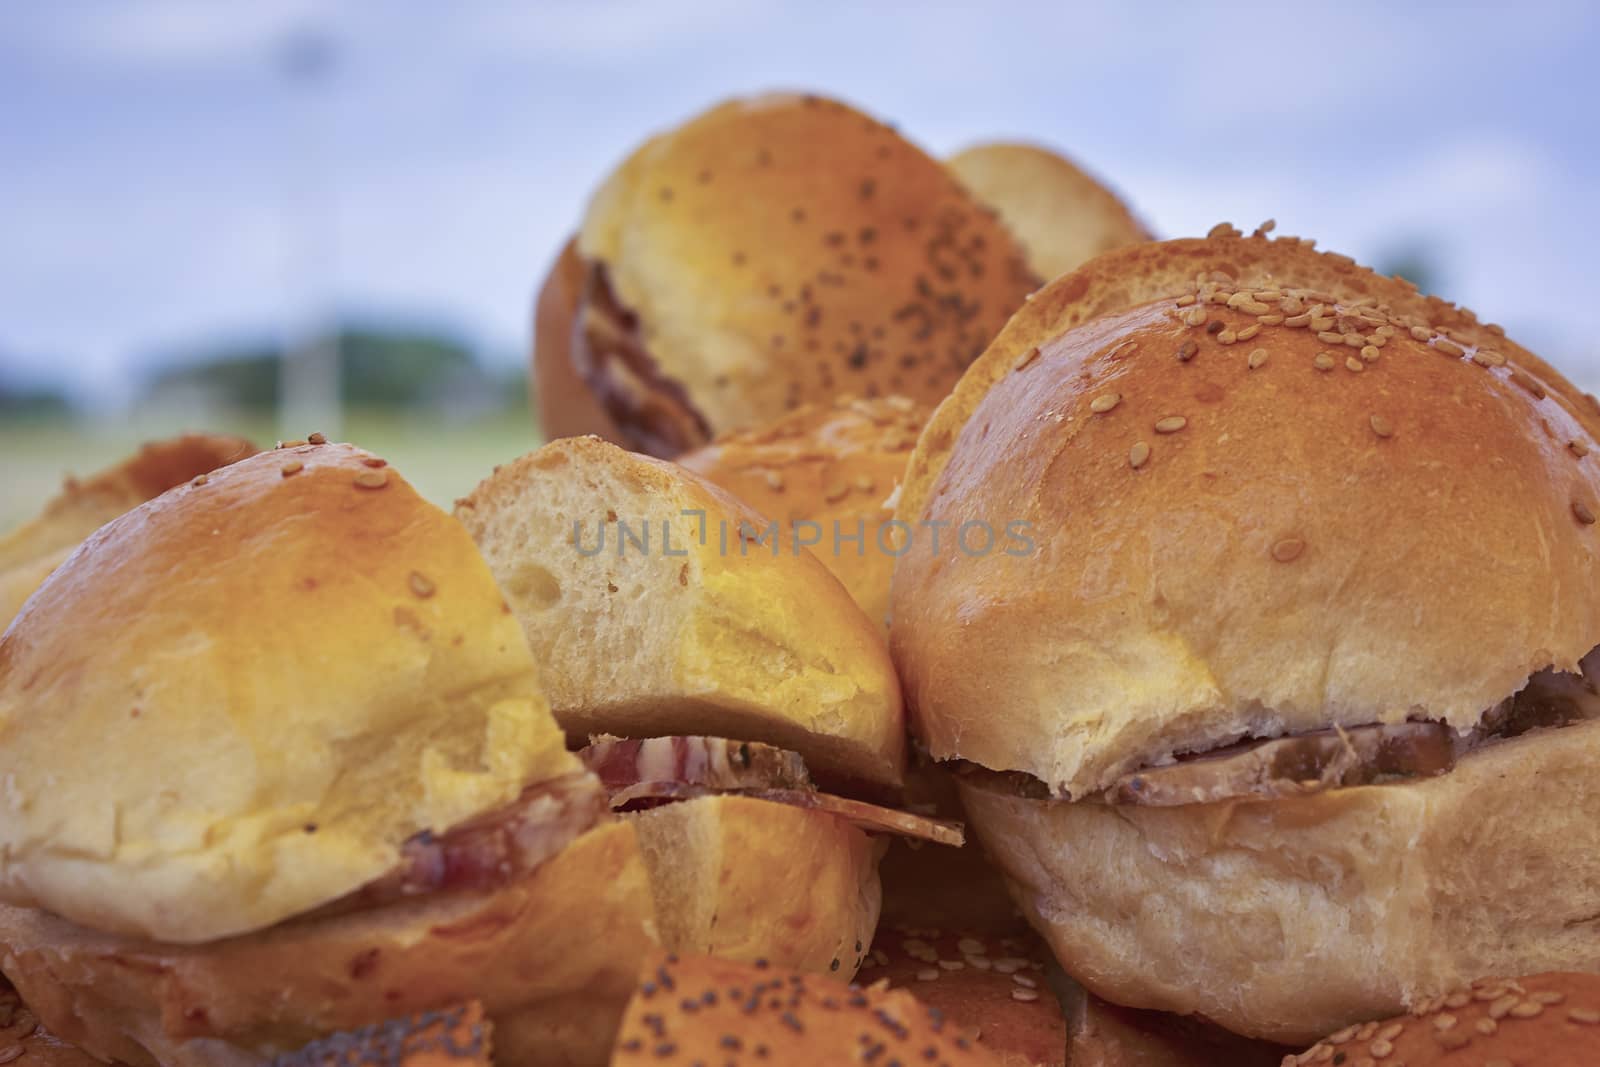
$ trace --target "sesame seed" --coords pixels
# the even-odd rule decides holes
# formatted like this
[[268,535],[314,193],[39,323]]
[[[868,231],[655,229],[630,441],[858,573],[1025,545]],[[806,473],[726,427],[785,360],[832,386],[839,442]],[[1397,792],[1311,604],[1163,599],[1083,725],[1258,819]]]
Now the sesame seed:
[[209,481],[207,474],[200,474],[193,478],[190,484],[194,487],[200,487],[205,485]]
[[1032,978],[1020,973],[1012,973],[1011,978],[1016,985],[1031,989],[1037,988],[1037,981]]
[[1452,1051],[1464,1047],[1470,1043],[1471,1039],[1468,1034],[1454,1030],[1436,1034],[1436,1039],[1441,1046]]
[[1544,1005],[1531,1000],[1523,1000],[1512,1007],[1509,1013],[1514,1018],[1533,1018],[1539,1016],[1544,1011]]
[[1346,358],[1345,364],[1348,370],[1355,373],[1359,373],[1364,371],[1365,365],[1360,359],[1354,356],[1350,356]]
[[994,961],[994,970],[1001,974],[1013,974],[1027,966],[1027,960],[1015,957],[1002,957]]
[[1196,298],[1193,294],[1188,294],[1177,299],[1176,303],[1178,307],[1189,307],[1196,303]]
[[1285,320],[1285,315],[1274,313],[1272,314],[1265,314],[1257,316],[1257,322],[1264,326],[1271,326],[1282,325]]
[[307,437],[307,442],[312,445],[323,445],[327,443],[327,439],[324,433],[318,432],[313,432]]
[[1210,229],[1206,235],[1207,239],[1213,239],[1221,237],[1238,237],[1243,236],[1241,232],[1229,222],[1220,222]]
[[1186,362],[1192,359],[1198,353],[1198,344],[1192,340],[1186,340],[1178,349],[1176,356],[1179,362]]
[[1338,1045],[1350,1040],[1355,1034],[1358,1028],[1357,1026],[1353,1025],[1340,1030],[1326,1039],[1332,1045]]
[[1372,1057],[1377,1059],[1381,1059],[1386,1057],[1392,1053],[1394,1046],[1390,1041],[1379,1039],[1373,1041],[1369,1047],[1369,1051]]
[[764,472],[764,479],[768,487],[774,491],[782,491],[784,487],[784,482],[780,472],[773,470],[768,470]]
[[1506,1016],[1518,1002],[1518,997],[1508,994],[1501,997],[1490,1004],[1487,1010],[1488,1017],[1494,1020],[1498,1020]]
[[1596,516],[1590,507],[1581,500],[1573,499],[1571,506],[1572,513],[1579,522],[1585,525],[1593,525],[1596,521]]
[[1246,327],[1237,333],[1237,339],[1241,341],[1246,341],[1252,339],[1261,332],[1262,326],[1258,323]]
[[972,938],[962,938],[957,943],[957,947],[963,954],[974,955],[983,955],[986,951],[986,946],[979,940]]
[[1369,344],[1363,347],[1360,352],[1361,358],[1369,363],[1375,363],[1380,357],[1380,351],[1378,347]]
[[1305,542],[1298,538],[1285,538],[1274,543],[1271,549],[1271,554],[1276,561],[1283,563],[1288,563],[1293,561],[1301,555],[1305,547]]
[[1283,325],[1292,328],[1300,328],[1309,326],[1311,319],[1309,313],[1304,313],[1291,316],[1285,319]]
[[1488,1018],[1479,1018],[1474,1025],[1474,1029],[1479,1033],[1486,1036],[1494,1034],[1498,1029],[1498,1025],[1495,1020]]
[[1205,323],[1207,314],[1205,310],[1202,306],[1197,306],[1192,308],[1182,317],[1185,324],[1192,327],[1196,327]]
[[1170,434],[1180,431],[1186,427],[1187,419],[1183,416],[1174,415],[1161,418],[1154,425],[1155,432],[1162,434]]
[[388,476],[387,471],[380,469],[368,469],[358,472],[354,477],[353,482],[356,487],[366,489],[380,489],[388,485]]
[[1212,320],[1206,324],[1206,332],[1211,335],[1217,335],[1224,331],[1226,327],[1225,323],[1221,320]]
[[962,961],[956,960],[950,960],[940,959],[937,965],[941,969],[952,972],[962,970],[966,967]]
[[1457,1025],[1458,1019],[1456,1015],[1448,1013],[1442,1013],[1433,1018],[1433,1025],[1436,1030],[1441,1031],[1445,1031],[1451,1029]]
[[1134,469],[1139,469],[1147,463],[1151,455],[1151,446],[1142,441],[1134,444],[1131,448],[1129,454],[1129,464]]
[[1299,299],[1293,296],[1284,298],[1279,304],[1279,310],[1286,315],[1299,315],[1305,310],[1303,302]]
[[1234,344],[1238,339],[1237,331],[1225,328],[1217,332],[1216,337],[1219,343],[1226,345]]
[[372,456],[362,457],[361,463],[370,468],[381,468],[387,466],[387,460],[377,457]]
[[1538,1003],[1546,1005],[1553,1005],[1562,1003],[1566,998],[1564,993],[1557,991],[1538,991],[1530,995],[1530,999]]
[[1335,365],[1334,357],[1329,353],[1324,351],[1319,353],[1314,357],[1313,364],[1315,368],[1321,371],[1331,371]]
[[1257,348],[1250,353],[1247,362],[1248,368],[1252,370],[1258,369],[1266,363],[1268,359],[1268,353],[1266,349],[1262,348]]
[[424,575],[416,571],[411,571],[408,581],[411,590],[417,597],[425,599],[431,597],[436,590],[435,584]]
[[1377,1032],[1376,1039],[1387,1041],[1393,1041],[1404,1029],[1404,1024],[1397,1022],[1384,1027]]
[[1033,346],[1023,353],[1014,364],[1013,369],[1019,371],[1025,368],[1035,361],[1040,355],[1041,351],[1038,346]]
[[917,981],[928,982],[937,980],[939,976],[939,971],[934,968],[922,968],[916,974]]
[[1433,336],[1433,332],[1426,327],[1418,325],[1410,327],[1409,331],[1412,338],[1418,341],[1425,342],[1429,341]]
[[1323,330],[1316,334],[1318,340],[1326,344],[1341,345],[1344,343],[1344,335],[1330,330]]
[[1369,424],[1373,432],[1380,438],[1390,438],[1394,432],[1393,424],[1383,415],[1375,413],[1369,417]]
[[1090,410],[1096,414],[1105,414],[1117,407],[1121,400],[1121,395],[1117,393],[1109,393],[1098,396],[1091,401]]
[[1546,392],[1542,385],[1534,378],[1520,369],[1513,369],[1510,375],[1510,380],[1530,393],[1537,399],[1542,399],[1546,398]]
[[1472,356],[1473,362],[1485,367],[1499,367],[1505,365],[1506,359],[1502,354],[1492,349],[1478,349]]
[[298,460],[292,460],[282,465],[280,469],[281,476],[286,478],[303,470],[304,466],[302,462]]
[[1011,996],[1014,1000],[1025,1003],[1037,1001],[1040,995],[1035,991],[1031,989],[1019,988],[1011,989]]
[[1567,1013],[1567,1018],[1573,1022],[1590,1025],[1600,1024],[1600,1011],[1583,1008],[1570,1008]]
[[1460,345],[1445,338],[1440,337],[1433,340],[1433,346],[1442,353],[1452,357],[1459,357],[1465,354],[1465,349]]

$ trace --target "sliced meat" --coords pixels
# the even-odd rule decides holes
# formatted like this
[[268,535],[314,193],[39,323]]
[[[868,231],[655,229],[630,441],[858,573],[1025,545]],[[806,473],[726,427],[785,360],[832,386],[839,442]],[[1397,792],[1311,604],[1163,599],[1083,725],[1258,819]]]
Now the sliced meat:
[[590,745],[578,752],[580,760],[599,777],[608,791],[615,791],[642,781],[673,781],[724,789],[762,788],[811,789],[812,784],[802,756],[767,744],[700,736],[670,736],[643,739],[593,738]]
[[603,264],[590,264],[569,352],[575,370],[583,378],[632,449],[667,459],[708,442],[713,434],[704,416],[695,408],[682,384],[664,373],[643,340],[637,316],[619,301]]
[[1342,730],[1333,729],[1281,738],[1246,742],[1162,767],[1150,768],[1124,775],[1105,791],[1104,800],[1113,803],[1167,806],[1251,797],[1266,798],[1319,792],[1344,786],[1372,784],[1386,780],[1433,776],[1451,770],[1455,761],[1454,731],[1442,724],[1425,722],[1369,725]]
[[1514,737],[1533,729],[1559,727],[1600,716],[1600,689],[1593,680],[1600,665],[1600,648],[1589,653],[1580,663],[1580,673],[1573,674],[1546,670],[1534,674],[1522,690],[1489,710],[1466,741],[1470,748],[1496,739]]
[[960,824],[811,790],[776,788],[722,789],[674,781],[637,782],[613,793],[611,799],[612,807],[619,810],[643,803],[689,799],[712,795],[740,795],[827,813],[843,819],[868,832],[893,834],[958,847],[964,843],[964,833]]
[[504,885],[533,870],[607,815],[606,792],[595,775],[581,772],[526,788],[514,803],[439,834],[423,831],[404,844],[400,862],[387,874],[346,900],[364,908],[399,898],[452,889],[480,889]]

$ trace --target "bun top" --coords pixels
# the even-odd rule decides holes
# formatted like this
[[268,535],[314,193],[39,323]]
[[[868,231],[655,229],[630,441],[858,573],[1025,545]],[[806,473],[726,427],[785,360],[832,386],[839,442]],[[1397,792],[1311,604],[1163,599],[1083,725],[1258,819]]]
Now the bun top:
[[947,159],[947,165],[976,197],[997,209],[1001,219],[1024,246],[1030,267],[1043,278],[1054,278],[1109,250],[1152,239],[1150,233],[1113,192],[1067,159],[1047,149],[1029,144],[985,143],[966,149]]
[[1403,1063],[1411,1067],[1434,1067],[1459,1064],[1536,1064],[1542,1067],[1582,1067],[1594,1063],[1600,1044],[1600,976],[1575,973],[1550,973],[1512,979],[1486,978],[1474,982],[1470,988],[1433,997],[1405,1015],[1386,1021],[1347,1027],[1300,1054],[1299,1063]]
[[899,485],[908,458],[929,410],[902,396],[870,400],[846,398],[829,405],[807,405],[763,427],[724,434],[711,445],[681,456],[678,462],[741,499],[763,515],[796,530],[800,523],[814,523],[812,552],[838,578],[869,618],[882,627],[887,616],[889,583],[898,544],[879,540],[893,514],[889,501]]
[[885,124],[843,104],[812,95],[775,94],[727,102],[644,144],[619,167],[593,198],[579,236],[579,252],[603,268],[619,303],[635,317],[643,346],[660,374],[680,388],[711,434],[768,421],[803,403],[854,395],[898,394],[929,403],[939,400],[1037,283],[1010,234],[943,166]]
[[876,985],[863,989],[826,978],[768,967],[763,960],[750,965],[701,956],[663,956],[648,964],[623,1020],[610,1067],[638,1067],[697,1062],[740,1065],[874,1062],[935,1063],[956,1067],[1001,1067],[994,1053],[980,1047],[905,990]]
[[118,515],[192,478],[255,453],[258,449],[246,439],[225,435],[187,434],[144,444],[137,453],[117,465],[84,479],[68,477],[60,493],[48,502],[40,515],[0,539],[0,628],[10,621],[27,597],[79,541]]
[[467,533],[376,458],[347,445],[302,445],[259,455],[192,481],[114,520],[81,545],[28,602],[0,642],[0,774],[8,816],[0,822],[0,900],[45,909],[91,928],[176,942],[205,941],[264,927],[344,895],[389,870],[404,840],[425,829],[442,830],[514,798],[525,784],[578,769],[548,711],[528,645]]
[[910,463],[898,514],[903,521],[1025,523],[1032,552],[935,555],[920,537],[894,573],[892,639],[914,721],[934,754],[1034,774],[1060,794],[1082,797],[1135,767],[1240,739],[1411,718],[1442,720],[1463,731],[1541,668],[1570,671],[1600,639],[1596,515],[1600,513],[1600,456],[1593,455],[1598,408],[1551,368],[1466,312],[1297,242],[1223,236],[1118,250],[1055,282],[1015,317],[931,420]]

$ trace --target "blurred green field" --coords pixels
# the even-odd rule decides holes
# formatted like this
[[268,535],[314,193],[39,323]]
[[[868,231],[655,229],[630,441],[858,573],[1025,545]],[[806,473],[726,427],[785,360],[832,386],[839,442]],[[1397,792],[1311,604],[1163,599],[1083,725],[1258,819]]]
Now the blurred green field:
[[[84,476],[119,462],[146,441],[193,430],[236,433],[269,448],[282,434],[271,418],[216,420],[147,417],[133,420],[0,420],[0,533],[35,515],[68,475]],[[348,412],[338,436],[383,456],[430,499],[444,507],[471,489],[492,467],[538,446],[541,438],[528,411],[514,408],[475,419],[459,419],[426,412]],[[318,428],[307,427],[297,437]]]

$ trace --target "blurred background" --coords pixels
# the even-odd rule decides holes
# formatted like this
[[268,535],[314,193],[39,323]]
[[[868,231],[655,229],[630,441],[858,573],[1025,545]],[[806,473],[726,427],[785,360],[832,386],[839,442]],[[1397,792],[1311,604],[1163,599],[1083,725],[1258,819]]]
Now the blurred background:
[[1594,251],[1600,232],[1600,5],[1588,2],[1481,5],[973,4],[838,5],[770,0],[478,4],[42,0],[0,4],[0,530],[35,511],[67,472],[87,473],[116,461],[143,440],[188,428],[239,431],[265,444],[320,428],[379,450],[441,503],[469,489],[490,466],[538,443],[524,388],[532,295],[596,182],[650,131],[679,122],[724,96],[783,86],[835,94],[890,120],[937,155],[989,137],[1025,138],[1059,148],[1118,189],[1158,234],[1198,235],[1223,218],[1249,229],[1264,219],[1471,306],[1593,390],[1600,382]]

